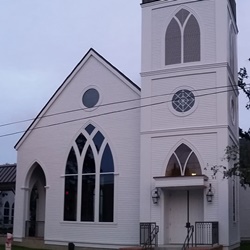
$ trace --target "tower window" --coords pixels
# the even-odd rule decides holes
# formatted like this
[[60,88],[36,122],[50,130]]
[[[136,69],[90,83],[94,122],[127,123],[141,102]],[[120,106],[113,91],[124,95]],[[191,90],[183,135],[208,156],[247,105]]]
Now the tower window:
[[201,175],[202,173],[201,169],[200,164],[197,157],[193,151],[185,144],[182,143],[175,151],[170,158],[166,170],[166,176],[170,177],[183,176],[188,176]]
[[191,15],[187,22],[186,26],[184,30],[184,62],[189,62],[200,61],[200,32],[199,25],[196,19],[193,15]]
[[174,64],[191,62],[200,61],[200,50],[201,52],[200,43],[200,28],[198,23],[195,17],[191,13],[184,9],[181,9],[172,19],[168,26],[166,33],[165,42],[165,64],[168,65]]
[[172,19],[172,20],[169,25],[166,34],[166,65],[181,63],[181,31],[179,25],[175,19]]

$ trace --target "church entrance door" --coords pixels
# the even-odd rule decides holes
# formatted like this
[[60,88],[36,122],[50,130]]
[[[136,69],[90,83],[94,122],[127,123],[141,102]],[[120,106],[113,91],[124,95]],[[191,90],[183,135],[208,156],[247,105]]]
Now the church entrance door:
[[203,195],[203,190],[192,190],[192,189],[188,191],[186,190],[172,190],[166,191],[165,208],[165,212],[166,220],[165,219],[166,226],[166,231],[167,235],[166,240],[168,244],[183,244],[186,237],[187,233],[186,223],[190,222],[189,223],[194,226],[196,221],[203,221],[204,216]]

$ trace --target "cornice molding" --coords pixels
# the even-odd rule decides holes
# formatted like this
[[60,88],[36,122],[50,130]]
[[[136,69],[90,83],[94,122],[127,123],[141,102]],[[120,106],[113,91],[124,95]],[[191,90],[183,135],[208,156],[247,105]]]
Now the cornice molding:
[[153,139],[153,137],[160,137],[167,134],[171,134],[171,136],[183,134],[192,134],[198,133],[200,134],[204,133],[205,134],[212,133],[216,133],[218,129],[228,129],[230,132],[230,127],[227,125],[214,125],[212,126],[193,127],[178,128],[170,129],[163,129],[147,131],[143,131],[142,130],[141,135],[151,135]]
[[183,66],[172,68],[168,68],[159,70],[155,70],[149,71],[141,72],[141,77],[156,76],[164,74],[173,74],[182,72],[186,72],[204,70],[209,70],[221,68],[227,68],[228,66],[227,62],[225,62],[221,63],[206,64],[198,65],[187,66],[181,67]]

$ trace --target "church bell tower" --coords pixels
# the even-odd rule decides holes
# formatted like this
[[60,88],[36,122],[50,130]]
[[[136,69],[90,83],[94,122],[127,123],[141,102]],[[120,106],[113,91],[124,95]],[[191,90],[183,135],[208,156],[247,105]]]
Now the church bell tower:
[[[141,198],[140,221],[152,221],[159,224],[159,244],[183,244],[186,231],[180,232],[187,221],[194,224],[197,220],[208,221],[217,221],[219,225],[220,244],[231,246],[239,241],[238,224],[237,219],[238,207],[237,189],[230,180],[221,181],[222,176],[212,180],[210,166],[222,164],[221,160],[228,145],[238,145],[238,102],[237,79],[237,57],[236,42],[238,30],[236,20],[236,7],[235,0],[142,0],[142,17],[141,106],[141,182],[140,194]],[[194,207],[190,208],[190,214],[182,219],[175,214],[170,215],[170,211],[178,211],[178,202],[173,197],[186,200],[182,191],[187,191],[196,189],[191,196]],[[213,203],[208,204],[206,200],[206,193],[210,185],[213,189],[214,199]],[[159,191],[160,197],[157,205],[153,204],[151,195],[154,188]],[[200,186],[195,184],[200,177],[206,179]],[[185,202],[180,201],[180,206],[185,207]],[[185,208],[178,213],[186,213]],[[226,167],[230,167],[230,163],[225,163]],[[172,222],[172,218],[176,218],[176,222]],[[179,227],[172,225],[180,223]]]

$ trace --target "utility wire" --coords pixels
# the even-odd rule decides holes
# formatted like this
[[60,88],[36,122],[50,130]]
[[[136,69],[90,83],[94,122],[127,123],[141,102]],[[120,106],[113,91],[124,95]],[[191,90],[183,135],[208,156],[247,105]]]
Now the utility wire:
[[[42,119],[42,118],[55,116],[69,113],[74,112],[88,110],[88,108],[78,108],[80,109],[69,110],[46,115],[35,117],[37,118],[30,118],[18,121],[11,122],[2,124],[0,124],[0,128],[16,124],[23,123],[27,122],[32,121],[35,119]],[[173,93],[166,93],[168,94],[163,94],[152,96],[145,97],[141,98],[132,99],[120,101],[110,103],[102,104],[95,106],[96,108],[119,104],[131,102],[140,100],[144,100],[146,99],[159,97],[173,95]],[[230,86],[226,85],[228,86],[223,86],[206,88],[193,90],[193,92],[196,92],[209,90],[225,88],[229,88]],[[235,87],[239,88],[236,86],[235,86]],[[250,84],[246,84],[249,85],[250,85]],[[237,89],[240,90],[242,89]]]
[[[78,121],[93,118],[108,115],[117,113],[129,111],[134,110],[140,108],[148,107],[158,105],[165,104],[172,101],[173,100],[167,100],[165,101],[164,101],[142,105],[124,109],[106,112],[102,113],[103,114],[91,115],[86,117],[70,120],[65,121],[56,123],[54,123],[38,127],[31,128],[26,130],[9,133],[0,135],[0,139],[1,138],[18,134],[39,129],[51,127]],[[194,97],[202,97],[210,95],[218,94],[228,92],[235,91],[232,89],[228,90],[226,90],[215,92],[197,95]]]

